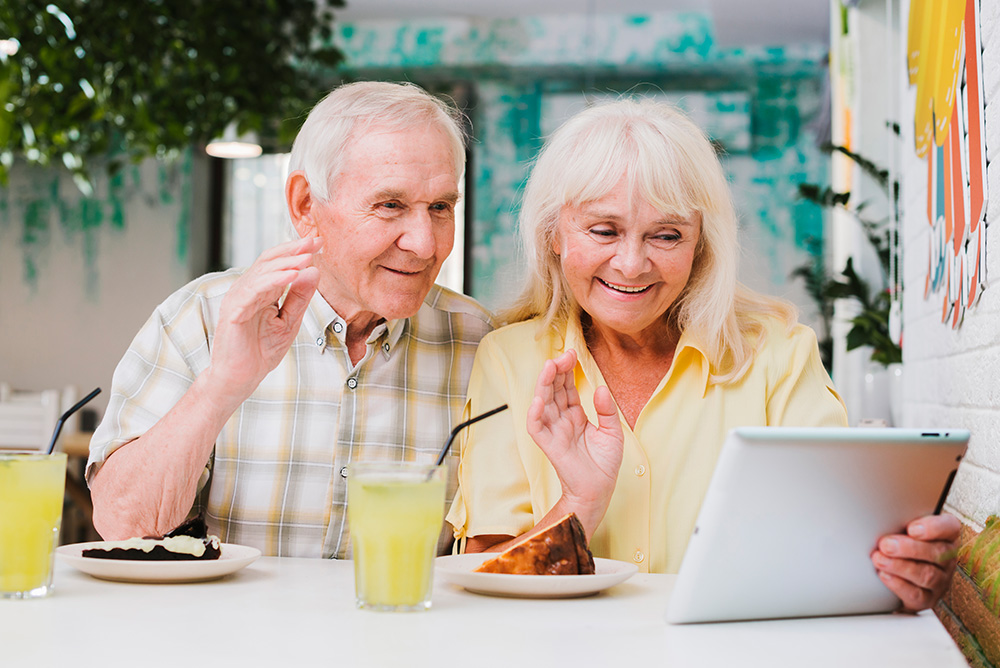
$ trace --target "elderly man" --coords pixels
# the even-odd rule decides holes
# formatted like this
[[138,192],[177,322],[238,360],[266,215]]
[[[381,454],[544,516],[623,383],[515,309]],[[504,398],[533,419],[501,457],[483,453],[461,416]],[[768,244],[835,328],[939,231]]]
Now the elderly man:
[[490,314],[473,300],[433,284],[453,244],[458,183],[464,169],[463,135],[455,111],[413,85],[364,82],[338,87],[311,111],[293,146],[285,192],[291,222],[301,239],[265,251],[249,269],[207,275],[184,287],[159,306],[136,337],[115,372],[109,408],[92,442],[87,474],[93,495],[95,527],[107,539],[162,534],[181,523],[195,505],[204,505],[210,530],[229,542],[256,546],[269,555],[343,558],[350,555],[346,515],[347,463],[360,459],[432,461],[460,416],[476,345],[493,328]]

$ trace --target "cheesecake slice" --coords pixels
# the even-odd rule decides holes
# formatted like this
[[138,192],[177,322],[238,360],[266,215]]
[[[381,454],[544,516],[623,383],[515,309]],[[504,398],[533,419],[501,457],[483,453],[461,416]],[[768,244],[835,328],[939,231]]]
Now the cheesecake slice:
[[571,513],[540,533],[521,540],[497,556],[482,563],[475,572],[491,573],[543,575],[562,575],[595,574],[594,558],[588,548],[583,527],[576,515]]
[[92,558],[155,561],[196,560],[208,560],[219,559],[221,555],[221,544],[218,536],[208,536],[207,526],[202,517],[198,516],[184,523],[162,537],[133,538],[121,541],[110,541],[103,543],[102,547],[82,550],[82,556]]

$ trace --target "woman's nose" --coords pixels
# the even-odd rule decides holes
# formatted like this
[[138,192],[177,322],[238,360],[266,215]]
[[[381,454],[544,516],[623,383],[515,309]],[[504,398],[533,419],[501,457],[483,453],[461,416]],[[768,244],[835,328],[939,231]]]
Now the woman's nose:
[[647,257],[644,244],[623,240],[618,246],[614,256],[611,260],[611,267],[623,275],[623,277],[630,278],[636,277],[646,272],[647,268]]

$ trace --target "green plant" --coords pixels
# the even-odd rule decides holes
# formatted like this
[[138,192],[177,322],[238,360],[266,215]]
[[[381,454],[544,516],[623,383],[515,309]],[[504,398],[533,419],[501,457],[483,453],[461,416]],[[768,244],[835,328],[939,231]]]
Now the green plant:
[[[897,239],[887,220],[871,220],[862,215],[867,204],[861,203],[851,207],[851,192],[840,192],[808,183],[798,185],[800,196],[822,207],[839,207],[848,211],[860,225],[879,260],[881,270],[880,287],[874,288],[857,274],[852,258],[848,258],[844,269],[836,276],[827,276],[821,260],[817,259],[795,269],[791,276],[805,279],[807,290],[817,303],[825,326],[825,335],[820,342],[821,352],[825,352],[824,363],[830,368],[832,349],[829,324],[832,318],[834,299],[855,299],[861,310],[851,321],[852,325],[846,340],[848,351],[867,345],[872,348],[871,360],[884,365],[902,362],[901,347],[890,335],[889,324],[892,297],[891,286],[899,285],[898,264],[892,261]],[[895,181],[890,182],[888,171],[880,168],[873,162],[842,146],[826,146],[827,150],[839,152],[852,160],[884,191],[894,211],[898,208],[899,184]]]
[[[818,308],[818,315],[822,324],[822,330],[818,334],[818,344],[820,355],[824,365],[828,370],[832,369],[833,342],[830,334],[833,315],[833,302],[824,295],[828,279],[821,254],[814,252],[810,261],[794,269],[789,276],[793,278],[800,278],[804,281],[806,290],[816,303]],[[810,242],[816,242],[812,238]]]
[[343,59],[339,50],[329,45],[334,21],[331,7],[343,6],[342,0],[96,0],[20,0],[0,3],[0,39],[7,38],[18,48],[14,55],[0,55],[0,182],[4,182],[16,157],[38,165],[65,165],[85,190],[89,185],[88,171],[95,162],[106,163],[113,173],[128,160],[137,161],[148,156],[167,157],[219,135],[228,124],[235,121],[241,131],[254,130],[283,143],[295,133],[303,113],[329,85],[327,71]]

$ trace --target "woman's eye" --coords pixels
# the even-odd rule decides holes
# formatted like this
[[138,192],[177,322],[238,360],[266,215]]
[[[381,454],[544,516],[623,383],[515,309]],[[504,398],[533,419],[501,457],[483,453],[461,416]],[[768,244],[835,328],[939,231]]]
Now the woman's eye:
[[616,232],[614,230],[605,228],[594,228],[589,231],[593,234],[597,236],[609,238],[615,236]]

